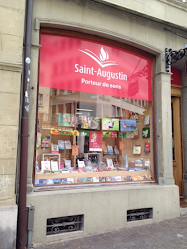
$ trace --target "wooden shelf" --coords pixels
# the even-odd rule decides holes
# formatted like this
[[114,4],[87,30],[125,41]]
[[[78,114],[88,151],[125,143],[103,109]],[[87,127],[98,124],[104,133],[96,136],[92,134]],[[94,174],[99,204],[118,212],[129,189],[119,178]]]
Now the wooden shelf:
[[96,172],[92,172],[74,173],[36,173],[35,175],[35,179],[50,179],[73,178],[90,177],[100,177],[117,176],[135,176],[147,174],[145,175],[151,175],[151,174],[150,170],[143,170],[141,171],[112,171]]

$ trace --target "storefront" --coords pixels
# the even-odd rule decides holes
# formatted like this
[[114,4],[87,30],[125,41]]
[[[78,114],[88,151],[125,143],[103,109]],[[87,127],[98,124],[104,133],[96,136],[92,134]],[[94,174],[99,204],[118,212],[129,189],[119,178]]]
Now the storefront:
[[[27,204],[35,206],[33,243],[42,243],[85,236],[121,228],[141,225],[179,216],[179,196],[178,187],[174,184],[172,162],[172,136],[165,136],[167,131],[169,135],[172,131],[171,118],[171,94],[170,74],[162,70],[164,64],[157,45],[144,44],[140,35],[139,41],[129,42],[133,35],[126,38],[123,26],[117,17],[108,16],[98,3],[94,5],[98,12],[102,12],[106,27],[101,31],[103,22],[95,23],[93,28],[85,23],[87,19],[95,20],[94,10],[90,8],[81,27],[77,15],[73,23],[66,15],[66,21],[61,20],[61,14],[58,10],[58,5],[52,5],[50,14],[45,10],[41,15],[38,10],[42,2],[37,0],[34,4],[33,21],[34,25],[32,34],[33,42],[31,61],[31,84],[29,120],[29,132],[28,185]],[[79,13],[77,9],[86,7],[74,4],[56,1],[69,13]],[[117,28],[107,23],[115,18],[119,28],[117,33],[113,32]],[[133,21],[138,35],[138,21]],[[119,10],[111,10],[117,14]],[[44,10],[50,7],[44,5]],[[126,25],[131,25],[129,20]]]
[[89,40],[74,37],[75,33],[70,33],[71,36],[64,36],[41,33],[40,65],[39,88],[39,94],[37,126],[36,165],[35,186],[67,184],[128,182],[147,181],[154,181],[154,155],[153,122],[154,114],[152,96],[154,88],[151,75],[153,74],[151,64],[154,57],[145,53],[141,54],[125,50],[121,47],[114,47],[109,40],[106,44],[90,40],[92,36],[88,36]]

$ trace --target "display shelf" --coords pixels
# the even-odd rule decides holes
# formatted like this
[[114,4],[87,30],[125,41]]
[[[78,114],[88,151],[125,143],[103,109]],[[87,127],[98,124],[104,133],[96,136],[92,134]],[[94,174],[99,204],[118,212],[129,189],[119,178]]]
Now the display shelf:
[[60,165],[60,154],[54,153],[43,153],[42,156],[42,161],[45,161],[45,157],[48,157],[51,162],[51,157],[55,157],[56,155],[58,163],[58,168]]
[[151,171],[149,170],[143,170],[141,171],[114,171],[96,172],[92,172],[74,173],[36,173],[35,178],[36,179],[46,179],[71,178],[92,177],[100,177],[117,176],[131,176],[131,175],[135,176],[147,174],[145,175],[151,175]]

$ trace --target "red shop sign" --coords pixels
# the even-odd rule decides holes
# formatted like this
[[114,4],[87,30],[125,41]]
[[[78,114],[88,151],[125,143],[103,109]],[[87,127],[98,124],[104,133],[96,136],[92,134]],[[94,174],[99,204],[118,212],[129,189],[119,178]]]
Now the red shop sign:
[[41,34],[40,66],[39,85],[44,87],[57,88],[67,90],[91,93],[120,97],[123,97],[151,101],[151,59],[145,57],[126,50],[96,42],[94,42],[77,38],[58,36],[45,34]]

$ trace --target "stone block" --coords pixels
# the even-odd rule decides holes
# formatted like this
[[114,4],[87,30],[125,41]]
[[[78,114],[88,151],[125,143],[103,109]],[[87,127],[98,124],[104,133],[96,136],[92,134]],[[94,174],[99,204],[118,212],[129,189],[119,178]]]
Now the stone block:
[[12,174],[12,175],[16,173],[16,160],[14,159],[0,159],[0,174],[1,176],[3,174],[8,175]]
[[[19,94],[5,93],[0,93],[0,107],[1,105],[0,112],[0,125],[14,125],[18,126],[19,114],[20,95]],[[8,133],[8,130],[7,129],[6,134]]]
[[17,155],[17,147],[18,131],[18,127],[14,126],[1,126],[0,124],[0,159],[16,159]]
[[[0,5],[0,26],[1,34],[5,34],[17,36],[19,37],[23,37],[24,25],[24,11],[18,10],[11,8],[7,8]],[[7,2],[9,2],[8,0]]]
[[19,72],[14,72],[2,70],[0,70],[0,78],[1,86],[0,93],[4,92],[5,93],[15,93],[20,94],[21,75],[21,73]]
[[14,1],[16,0],[3,1],[5,0],[0,0],[0,6],[8,8],[11,8],[17,10],[23,10],[24,12],[25,8],[25,2],[24,0]]
[[16,206],[4,207],[0,207],[0,235],[1,249],[15,249],[16,247],[16,238],[17,220],[17,206],[15,205]]

